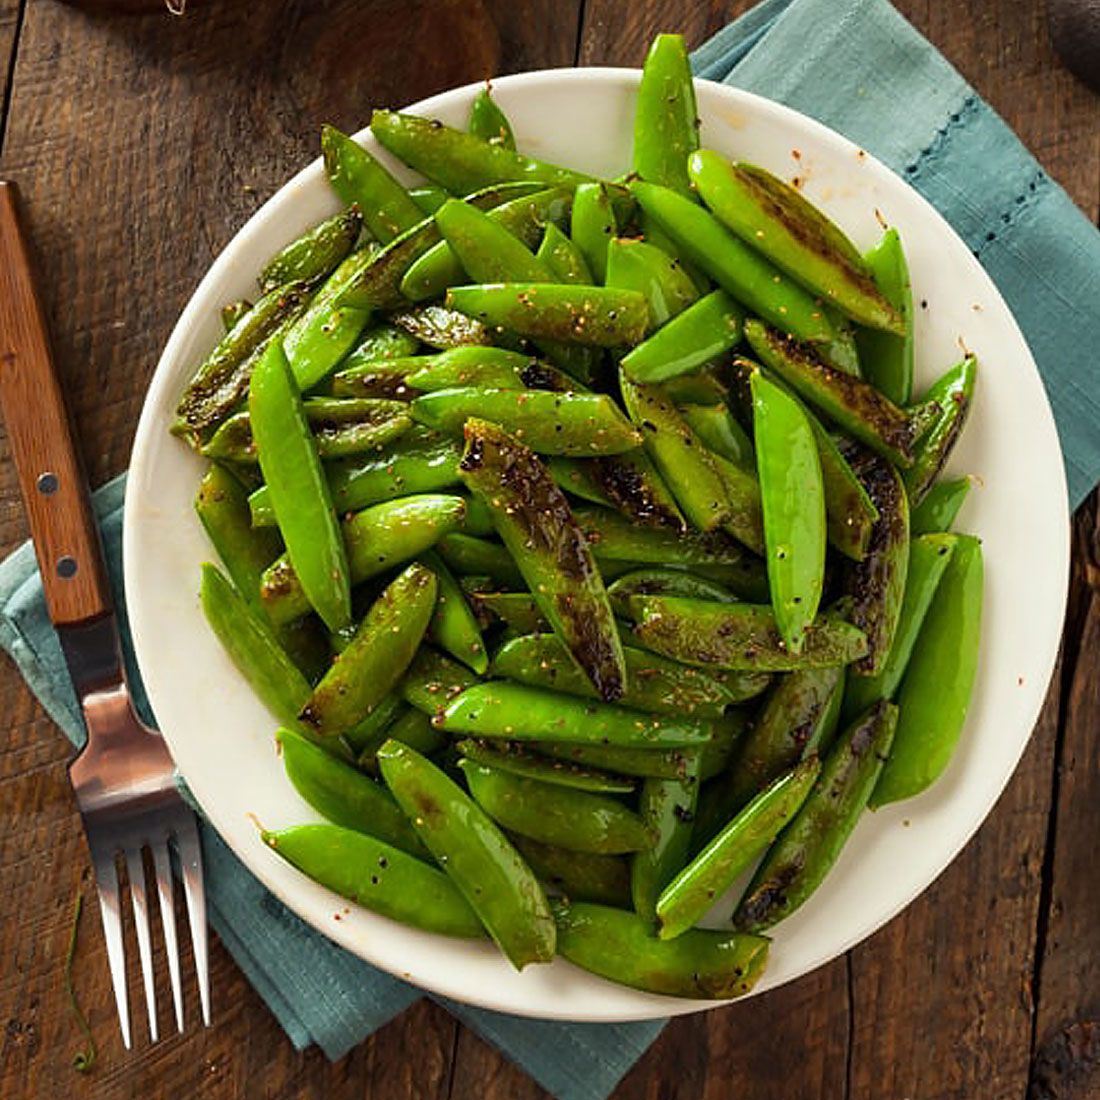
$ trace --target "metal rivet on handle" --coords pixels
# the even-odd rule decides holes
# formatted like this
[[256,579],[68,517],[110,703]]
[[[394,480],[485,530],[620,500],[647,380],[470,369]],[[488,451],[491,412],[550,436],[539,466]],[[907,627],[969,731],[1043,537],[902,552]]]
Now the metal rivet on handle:
[[51,472],[46,472],[39,475],[36,484],[37,490],[44,495],[50,495],[57,491],[59,484],[59,480],[56,474]]
[[70,556],[64,556],[58,559],[56,566],[56,570],[59,576],[65,579],[69,579],[76,575],[78,568],[77,560]]

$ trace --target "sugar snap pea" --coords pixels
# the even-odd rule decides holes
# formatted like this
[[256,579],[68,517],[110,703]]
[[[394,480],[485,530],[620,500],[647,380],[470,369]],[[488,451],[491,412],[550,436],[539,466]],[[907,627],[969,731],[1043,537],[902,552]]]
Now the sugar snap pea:
[[552,282],[552,272],[518,237],[472,205],[452,198],[433,215],[443,237],[466,274],[474,282]]
[[430,716],[436,715],[454,698],[469,687],[478,682],[479,677],[468,669],[430,646],[424,645],[416,654],[399,686],[398,690],[404,700],[418,710]]
[[353,902],[405,924],[439,934],[467,938],[478,938],[484,935],[481,920],[444,873],[382,840],[335,825],[316,824],[260,833],[264,841],[275,852],[313,880]]
[[571,900],[586,901],[628,909],[630,901],[629,865],[623,857],[570,851],[515,834],[510,839],[541,881]]
[[435,210],[451,197],[445,189],[434,184],[425,184],[420,186],[409,189],[409,196],[417,205],[424,214],[429,215],[433,214]]
[[[396,692],[391,691],[381,699],[370,712],[342,735],[342,740],[346,742],[354,752],[357,760],[370,760],[376,750],[387,737],[389,727],[409,709],[407,705]],[[350,636],[344,634],[337,640],[345,649],[350,641]]]
[[865,255],[864,259],[879,291],[893,306],[905,323],[904,336],[868,328],[858,330],[855,337],[863,376],[900,407],[908,404],[911,394],[913,367],[913,303],[908,265],[900,237],[896,228],[888,228],[876,246]]
[[544,755],[571,762],[581,766],[603,769],[621,774],[644,778],[648,776],[674,778],[686,775],[690,751],[681,748],[661,750],[646,748],[624,748],[607,745],[536,741],[525,743],[525,747]]
[[555,927],[543,889],[523,859],[485,812],[448,776],[415,751],[396,742],[387,742],[378,753],[382,776],[428,848],[470,904],[502,951],[518,970],[533,962],[547,962],[553,957],[556,942]]
[[607,587],[613,608],[620,617],[630,618],[629,598],[638,595],[670,595],[725,602],[735,602],[737,598],[732,591],[717,581],[684,570],[653,568],[633,570],[617,578]]
[[692,929],[673,940],[661,940],[653,936],[650,923],[633,913],[585,902],[554,902],[553,907],[558,926],[557,951],[575,965],[616,982],[649,992],[688,998],[726,999],[742,996],[750,991],[765,966],[769,944],[766,938],[734,932]]
[[693,404],[704,404],[727,400],[729,396],[729,385],[720,377],[712,367],[706,366],[688,373],[669,378],[662,384],[666,395],[678,406]]
[[898,708],[882,700],[848,726],[826,757],[816,783],[792,821],[768,851],[734,913],[734,925],[741,930],[759,932],[777,923],[800,907],[827,876],[860,817],[877,782],[890,749],[898,717]]
[[942,376],[927,392],[923,402],[937,404],[940,410],[928,431],[918,443],[914,464],[902,474],[911,503],[919,503],[943,468],[967,418],[972,402],[978,362],[974,356],[969,355]]
[[528,379],[535,382],[554,382],[554,385],[538,385],[530,388],[556,388],[557,381],[568,389],[568,381],[564,376],[530,356],[502,348],[466,346],[454,348],[401,362],[408,369],[407,379],[410,387],[421,392],[433,392],[437,390],[475,386],[493,389],[528,389]]
[[550,462],[551,473],[561,487],[584,499],[614,507],[633,522],[650,526],[662,526],[682,530],[686,529],[686,524],[674,498],[644,451],[637,449],[619,455],[584,459],[557,458]]
[[598,182],[585,182],[576,187],[571,216],[570,237],[581,252],[596,281],[603,284],[606,280],[608,247],[617,230],[615,213],[606,186]]
[[[511,632],[523,635],[551,632],[550,624],[543,615],[534,597],[528,592],[474,592],[470,595],[474,606],[491,621],[501,621]],[[582,675],[581,679],[588,685],[587,677]],[[567,658],[571,665],[571,658]]]
[[438,554],[429,551],[421,554],[421,559],[437,578],[438,592],[435,609],[428,628],[428,638],[480,675],[488,669],[489,661],[476,619],[458,583]]
[[659,328],[693,304],[699,298],[696,287],[681,265],[660,249],[641,240],[630,238],[613,238],[607,245],[605,285],[637,290],[645,295],[649,309],[649,329]]
[[714,405],[687,404],[681,407],[680,412],[684,419],[704,444],[713,452],[749,472],[756,472],[756,460],[752,440],[731,413],[727,404],[722,402]]
[[446,349],[464,346],[480,346],[489,343],[489,332],[481,322],[460,312],[437,303],[428,303],[390,314],[391,322],[413,335],[420,341],[435,349]]
[[514,151],[516,146],[513,132],[509,120],[492,96],[489,82],[480,90],[472,102],[467,127],[470,134],[486,142]]
[[244,298],[222,306],[221,315],[224,331],[229,334],[236,325],[253,307],[253,303]]
[[350,207],[325,220],[289,244],[267,262],[259,275],[259,287],[264,293],[291,282],[302,280],[309,282],[324,278],[333,271],[356,244],[363,222],[363,217],[358,206]]
[[633,792],[636,785],[633,779],[541,755],[510,743],[468,739],[457,742],[455,747],[464,758],[476,764],[541,782],[591,793],[628,794]]
[[438,546],[439,553],[456,574],[467,576],[472,575],[491,577],[495,582],[508,589],[523,589],[526,583],[523,575],[508,550],[498,543],[460,533],[454,533],[441,540]]
[[338,306],[369,311],[388,311],[402,308],[409,303],[401,291],[401,282],[410,265],[440,241],[440,234],[433,217],[428,216],[403,232],[377,252],[365,250],[358,254],[359,260],[349,271],[340,296],[333,303]]
[[368,328],[362,335],[358,344],[343,362],[342,366],[347,370],[364,363],[376,363],[381,360],[391,360],[413,355],[417,352],[420,343],[411,334],[388,323],[382,323]]
[[[432,756],[449,743],[449,739],[432,725],[430,716],[421,710],[410,707],[389,726],[387,731],[388,738],[406,745],[425,756]],[[372,758],[371,767],[377,771],[376,753],[379,746],[371,747]],[[359,761],[359,767],[365,766],[362,756]]]
[[537,255],[550,270],[557,282],[569,284],[591,285],[594,280],[592,272],[583,253],[557,225],[550,221],[546,227]]
[[699,147],[699,125],[692,77],[683,36],[678,34],[659,34],[653,39],[643,67],[634,122],[633,170],[641,179],[671,188],[686,196],[693,195],[686,167],[688,155]]
[[913,537],[933,533],[946,531],[950,529],[972,486],[972,478],[967,477],[934,483],[928,490],[919,504],[912,508],[910,515],[910,529]]

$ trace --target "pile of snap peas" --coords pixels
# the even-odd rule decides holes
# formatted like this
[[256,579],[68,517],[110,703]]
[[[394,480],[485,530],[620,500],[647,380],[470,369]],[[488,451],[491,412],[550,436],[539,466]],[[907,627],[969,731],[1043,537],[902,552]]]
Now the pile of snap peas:
[[[201,606],[228,654],[281,724],[275,738],[291,783],[326,822],[262,833],[277,855],[339,894],[388,917],[443,935],[492,938],[516,968],[558,956],[626,986],[678,996],[725,999],[747,992],[766,966],[769,928],[802,905],[824,879],[864,810],[921,793],[944,771],[963,726],[978,660],[983,555],[977,538],[949,531],[971,483],[940,476],[972,403],[977,361],[969,355],[913,398],[913,304],[902,241],[894,228],[866,255],[796,190],[763,169],[699,147],[694,93],[682,37],[657,37],[639,83],[632,172],[606,181],[523,155],[488,87],[475,98],[466,132],[407,114],[376,110],[371,129],[380,143],[427,181],[407,189],[367,150],[330,126],[321,135],[326,175],[345,208],[284,248],[259,273],[259,299],[225,307],[226,333],[184,390],[174,431],[210,460],[195,506],[222,564],[202,567]],[[754,865],[740,898],[699,923]]]

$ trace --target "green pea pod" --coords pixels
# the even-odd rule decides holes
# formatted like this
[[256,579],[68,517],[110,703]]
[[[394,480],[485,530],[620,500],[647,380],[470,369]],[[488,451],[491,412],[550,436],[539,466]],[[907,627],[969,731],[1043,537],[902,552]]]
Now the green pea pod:
[[423,220],[423,212],[401,184],[366,149],[332,126],[327,125],[322,127],[321,144],[325,170],[330,183],[343,202],[357,205],[370,234],[384,245]]
[[301,796],[309,805],[333,824],[370,835],[419,858],[430,858],[415,831],[386,789],[350,766],[332,757],[328,752],[294,731],[280,728],[276,737],[288,778]]
[[428,628],[428,638],[480,675],[488,669],[489,661],[476,619],[457,581],[440,557],[433,551],[421,555],[421,559],[438,579],[438,594],[435,610]]
[[602,283],[606,282],[608,245],[617,232],[616,216],[606,185],[599,182],[584,182],[576,187],[570,225],[570,237],[582,254],[596,281]]
[[905,319],[876,286],[865,263],[841,232],[791,186],[759,167],[742,163],[734,164],[713,150],[698,150],[688,158],[687,171],[696,190],[718,219],[742,240],[829,305],[862,324],[899,335],[905,333]]
[[630,906],[629,865],[623,857],[569,851],[516,834],[511,836],[512,842],[541,881],[570,899],[626,908]]
[[441,728],[482,738],[500,738],[519,741],[545,741],[633,748],[682,748],[705,743],[711,736],[711,729],[703,721],[679,716],[656,716],[614,705],[587,700],[509,682],[474,684],[448,704],[439,723]]
[[583,459],[556,458],[550,462],[551,473],[561,487],[584,499],[614,507],[632,522],[650,526],[662,526],[685,531],[686,524],[674,498],[644,451],[639,449],[614,456]]
[[690,199],[664,187],[644,182],[634,182],[630,188],[640,206],[673,241],[684,257],[710,275],[721,288],[756,314],[800,339],[827,345],[837,338],[836,326],[815,297],[787,276],[754,249],[729,232],[717,218]]
[[623,985],[653,993],[697,999],[730,999],[748,994],[765,967],[769,943],[765,938],[733,932],[693,929],[672,940],[661,940],[653,936],[651,923],[632,913],[584,902],[554,902],[553,909],[558,925],[557,952],[579,967]]
[[475,282],[550,282],[553,277],[549,268],[531,252],[521,240],[477,208],[459,200],[451,199],[433,215],[442,235],[467,275]]
[[752,440],[730,412],[727,404],[723,402],[713,405],[685,405],[680,408],[681,415],[707,448],[751,474],[756,472],[756,458]]
[[390,318],[393,323],[409,332],[422,342],[435,349],[446,349],[465,346],[483,346],[490,343],[490,333],[482,323],[460,312],[436,303],[429,303],[391,314]]
[[551,221],[546,226],[542,241],[538,249],[537,256],[550,270],[556,282],[575,285],[590,285],[595,281],[592,272],[583,253],[571,239]]
[[178,420],[172,430],[183,434],[204,432],[221,421],[247,397],[252,372],[267,343],[297,318],[310,300],[310,288],[304,283],[292,283],[266,293],[218,344],[193,376],[178,404],[176,411]]
[[331,379],[330,388],[334,396],[344,398],[377,399],[389,399],[409,402],[420,394],[408,381],[410,370],[419,369],[423,357],[404,357],[396,359],[367,363],[358,362],[335,373]]
[[910,530],[913,537],[946,531],[950,529],[969,493],[972,485],[972,479],[968,476],[962,478],[935,483],[929,488],[924,497],[910,512]]
[[544,893],[532,871],[485,812],[442,771],[408,747],[390,741],[378,752],[383,778],[431,852],[469,902],[502,951],[518,970],[532,962],[547,962],[553,957],[556,939],[553,919]]
[[804,647],[799,655],[791,652],[779,632],[772,608],[749,604],[726,604],[675,597],[643,597],[631,597],[631,611],[637,623],[633,636],[645,647],[685,664],[745,671],[771,672],[845,665],[864,656],[868,643],[863,631],[833,614],[824,613],[806,630]]
[[461,195],[503,181],[521,180],[571,186],[591,179],[585,175],[519,154],[500,145],[493,145],[433,120],[386,110],[374,110],[370,129],[382,145],[409,166],[453,193]]
[[365,331],[356,347],[343,362],[342,366],[348,370],[367,363],[376,364],[380,361],[399,359],[414,355],[419,347],[419,341],[409,333],[389,323],[372,326]]
[[633,596],[646,595],[669,595],[724,602],[736,602],[737,596],[722,584],[707,577],[676,569],[653,568],[634,570],[619,577],[608,587],[613,609],[619,617],[630,618],[629,598]]
[[456,749],[468,761],[512,775],[585,792],[607,794],[628,794],[634,791],[636,784],[632,779],[544,756],[529,751],[520,746],[468,739],[456,743]]
[[330,630],[341,630],[351,623],[350,590],[348,560],[328,489],[295,383],[280,345],[272,343],[254,369],[249,390],[249,411],[260,464],[280,531],[287,548],[287,555],[308,605],[315,609]]
[[352,249],[358,239],[363,222],[363,217],[358,207],[352,206],[317,225],[289,244],[266,263],[259,276],[259,287],[264,293],[291,282],[298,281],[314,282],[329,275]]
[[687,775],[691,750],[685,749],[658,750],[647,748],[629,748],[597,744],[587,744],[534,741],[523,746],[541,754],[582,766],[596,768],[641,778],[652,777],[676,778]]
[[409,196],[417,205],[424,215],[434,214],[435,210],[452,196],[443,188],[433,184],[427,184],[409,189]]
[[[698,670],[685,667],[643,651],[627,647],[623,649],[626,672],[626,689],[620,699],[621,704],[649,713],[703,717],[720,717],[726,706],[736,701],[736,693]],[[576,668],[563,644],[554,634],[532,633],[509,640],[497,652],[492,663],[492,674],[535,687],[540,687],[588,698],[599,698],[598,694],[585,675]]]
[[728,400],[728,384],[710,367],[704,367],[686,374],[669,378],[663,385],[665,394],[678,406],[690,404],[706,404]]
[[477,939],[483,935],[482,923],[472,907],[443,872],[376,838],[334,825],[315,824],[298,826],[279,831],[262,831],[262,838],[269,847],[307,876],[345,898],[406,925],[449,936]]
[[914,796],[928,788],[944,772],[955,750],[969,707],[978,665],[984,579],[981,541],[969,535],[958,535],[955,550],[942,577],[915,644],[897,695],[899,715],[897,734],[885,768],[870,800],[873,808]]
[[621,644],[604,585],[584,532],[577,526],[563,493],[533,452],[490,422],[474,419],[466,423],[466,448],[460,468],[465,485],[488,506],[499,535],[548,621],[576,664],[604,701],[620,698],[626,685],[626,672]]
[[497,543],[456,532],[442,539],[438,546],[439,553],[450,568],[457,574],[465,576],[487,576],[503,587],[509,589],[523,589],[526,584],[522,573],[507,549]]
[[655,922],[657,901],[663,890],[687,861],[699,788],[699,752],[694,751],[687,754],[687,775],[673,779],[646,778],[640,793],[639,816],[656,839],[652,847],[638,851],[632,858],[631,871],[632,903],[638,916],[651,923]]
[[464,760],[460,764],[473,797],[492,819],[509,831],[569,850],[609,855],[636,851],[649,847],[653,842],[652,834],[640,818],[614,798],[543,782]]
[[472,103],[467,127],[470,134],[491,144],[513,151],[516,147],[512,128],[507,117],[492,97],[488,82],[479,92]]
[[[480,612],[488,617],[490,621],[499,621],[505,624],[510,631],[523,635],[552,631],[550,625],[543,615],[535,598],[530,593],[500,592],[472,593],[471,599]],[[587,677],[582,674],[578,674],[585,684],[588,685]],[[572,665],[571,658],[566,657],[568,661]]]
[[350,643],[313,691],[300,713],[300,720],[319,735],[328,736],[348,730],[373,710],[400,680],[411,662],[430,621],[436,600],[438,579],[424,566],[414,563],[393,581],[377,599],[357,629]]
[[734,926],[745,931],[761,932],[797,910],[820,885],[835,862],[865,808],[881,772],[893,740],[898,717],[898,708],[882,700],[848,726],[825,759],[816,783],[797,814],[767,852],[733,915]]
[[874,525],[865,555],[861,561],[846,563],[843,579],[843,589],[851,599],[850,620],[866,634],[868,646],[867,654],[856,663],[853,671],[859,676],[874,676],[881,672],[890,652],[899,618],[906,585],[910,542],[908,501],[902,479],[896,469],[876,456],[853,449],[850,455],[852,467],[865,486],[879,513],[879,518]]
[[757,463],[760,482],[768,575],[774,614],[781,637],[792,654],[801,653],[806,630],[816,619],[824,584],[826,525],[824,492],[818,452],[811,426],[799,403],[757,371],[751,378]]
[[639,207],[635,210],[633,218],[643,239],[660,249],[677,261],[692,281],[700,295],[706,295],[713,287],[711,280],[696,266],[685,259],[683,254],[669,235],[662,230],[644,209]]
[[[425,756],[432,756],[449,743],[449,739],[432,725],[430,716],[419,709],[409,708],[387,730],[388,738],[406,745]],[[377,745],[371,752],[371,767],[377,771]],[[358,765],[363,766],[364,762],[361,757]]]
[[898,231],[889,227],[875,247],[865,254],[864,259],[878,289],[901,317],[905,326],[904,336],[868,328],[859,329],[855,335],[863,376],[899,407],[908,404],[911,396],[913,369],[913,303],[908,264]]
[[478,682],[479,677],[460,664],[429,646],[422,646],[411,663],[398,689],[403,699],[414,708],[430,716],[440,713],[451,700]]
[[[379,746],[387,739],[389,728],[409,709],[398,693],[391,691],[363,718],[343,734],[341,739],[349,745],[358,760],[365,758],[370,759]],[[339,640],[345,649],[350,642],[350,637],[342,636]]]
[[671,188],[685,196],[693,195],[686,168],[687,156],[699,147],[699,124],[691,71],[683,35],[659,34],[653,40],[643,68],[634,119],[633,171],[643,180]]
[[505,283],[452,287],[447,292],[446,304],[482,321],[534,339],[547,339],[586,346],[615,347],[638,342],[643,336],[648,320],[648,308],[644,297],[639,292],[606,287],[591,287],[545,283]]
[[659,922],[658,935],[661,940],[671,940],[687,932],[707,913],[714,903],[773,841],[806,800],[821,771],[821,764],[818,756],[810,756],[792,770],[774,780],[744,807],[663,890],[656,906],[656,915]]
[[847,433],[896,465],[906,467],[912,465],[915,455],[914,448],[921,425],[872,386],[862,380],[828,365],[819,359],[812,349],[750,318],[745,324],[745,336],[760,359],[802,397],[818,408]]
[[348,272],[341,296],[333,302],[335,306],[369,311],[386,312],[405,307],[408,303],[401,290],[401,284],[405,274],[412,264],[440,241],[439,231],[433,217],[427,217],[403,232],[378,251],[365,250],[357,253],[358,261]]
[[[408,383],[413,389],[423,392],[433,392],[443,389],[478,387],[490,389],[527,389],[526,376],[538,382],[541,371],[546,371],[552,378],[555,372],[528,355],[500,348],[486,347],[457,347],[413,360],[405,360],[402,365],[413,368],[407,374]],[[558,375],[562,382],[567,384],[564,376]],[[531,388],[550,388],[540,386]]]
[[660,249],[641,240],[629,238],[612,238],[607,246],[605,283],[609,286],[637,290],[645,296],[648,304],[650,329],[659,328],[693,304],[698,298],[698,293],[691,279],[679,264]]
[[903,478],[911,502],[919,503],[942,470],[965,423],[972,403],[977,370],[977,359],[969,354],[958,364],[942,376],[929,390],[923,400],[926,405],[936,403],[940,410],[927,433],[918,444],[914,464],[904,472]]
[[221,307],[221,315],[224,331],[228,334],[252,309],[254,304],[244,298]]
[[[465,513],[465,501],[459,496],[423,494],[380,503],[350,516],[341,526],[350,582],[353,586],[412,559],[431,547],[446,534],[460,527]],[[261,599],[274,622],[283,623],[291,621],[307,611],[309,606],[298,573],[285,554],[265,571],[261,585]]]
[[853,677],[848,682],[844,700],[844,715],[849,719],[880,699],[893,699],[906,669],[920,630],[941,580],[954,552],[958,540],[954,535],[934,534],[912,539],[910,545],[904,595],[889,654],[877,675]]

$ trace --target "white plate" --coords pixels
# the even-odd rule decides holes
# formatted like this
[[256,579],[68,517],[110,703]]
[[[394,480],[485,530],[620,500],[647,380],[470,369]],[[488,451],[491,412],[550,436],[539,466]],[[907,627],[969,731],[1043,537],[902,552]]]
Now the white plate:
[[[938,213],[894,174],[836,133],[780,105],[715,83],[697,82],[704,145],[805,181],[805,193],[837,220],[862,249],[881,233],[875,210],[899,229],[907,246],[914,286],[918,385],[923,386],[958,359],[961,341],[980,357],[981,371],[973,413],[951,463],[952,472],[973,472],[980,479],[961,516],[961,527],[983,537],[986,557],[986,610],[978,684],[961,746],[942,781],[918,799],[864,817],[826,883],[804,908],[778,928],[762,991],[809,972],[870,935],[925,889],[957,854],[993,806],[1022,753],[1042,702],[1058,646],[1067,586],[1069,526],[1063,467],[1052,415],[1029,350],[993,283]],[[221,304],[254,294],[254,275],[272,252],[338,207],[317,161],[298,174],[251,219],[214,263],[184,311],[156,370],[138,426],[126,499],[124,548],[126,592],[139,665],[158,721],[185,779],[212,823],[248,868],[297,914],[347,949],[387,971],[457,1000],[523,1015],[587,1021],[629,1020],[696,1011],[713,1003],[650,996],[602,981],[560,961],[516,973],[492,945],[457,941],[409,929],[346,903],[298,873],[261,843],[253,819],[273,829],[316,818],[287,782],[271,738],[275,723],[228,661],[202,617],[196,594],[200,562],[213,556],[191,506],[204,464],[168,431],[175,403],[193,369],[219,337]],[[584,69],[525,74],[494,81],[495,94],[513,122],[522,150],[592,173],[615,177],[629,166],[636,70]],[[411,109],[462,127],[476,87],[472,85],[427,100]],[[374,151],[379,149],[367,131],[358,136]]]

